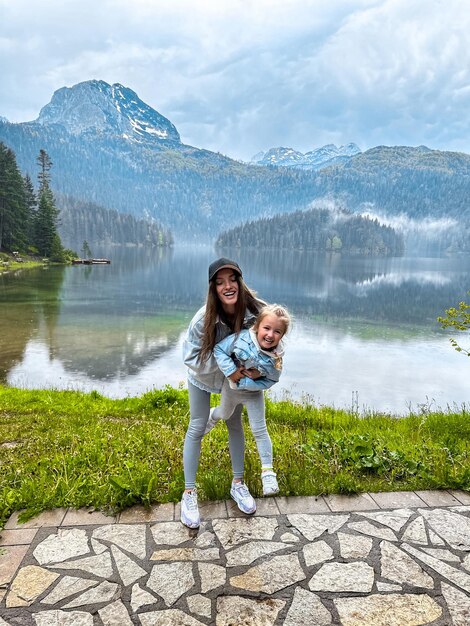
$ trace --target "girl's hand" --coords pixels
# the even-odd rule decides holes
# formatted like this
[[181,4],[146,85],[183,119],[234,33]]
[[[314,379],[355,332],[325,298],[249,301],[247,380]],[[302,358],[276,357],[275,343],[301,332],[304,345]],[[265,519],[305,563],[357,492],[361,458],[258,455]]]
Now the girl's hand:
[[261,377],[261,374],[255,367],[247,369],[242,370],[242,373],[246,376],[253,380],[255,380]]

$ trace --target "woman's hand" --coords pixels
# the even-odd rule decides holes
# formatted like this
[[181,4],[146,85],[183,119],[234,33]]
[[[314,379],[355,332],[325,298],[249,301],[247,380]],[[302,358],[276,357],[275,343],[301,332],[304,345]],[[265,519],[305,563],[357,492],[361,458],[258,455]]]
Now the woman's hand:
[[255,380],[261,377],[261,373],[257,369],[253,367],[254,368],[244,369],[242,371],[243,375],[248,377],[253,380]]
[[229,376],[228,377],[232,382],[237,383],[246,375],[242,372],[245,370],[237,370],[234,372]]

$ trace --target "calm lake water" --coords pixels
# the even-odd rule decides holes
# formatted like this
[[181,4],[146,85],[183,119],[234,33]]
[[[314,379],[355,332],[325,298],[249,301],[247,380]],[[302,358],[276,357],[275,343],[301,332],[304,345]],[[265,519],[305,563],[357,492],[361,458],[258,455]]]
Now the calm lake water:
[[187,324],[206,296],[208,264],[223,253],[239,261],[247,283],[264,299],[288,305],[296,320],[288,338],[284,373],[270,395],[312,399],[316,404],[403,414],[422,405],[442,408],[470,403],[470,359],[452,350],[447,334],[440,330],[435,318],[466,297],[469,284],[470,258],[415,258],[363,259],[285,251],[216,251],[209,247],[179,247],[169,251],[116,248],[94,252],[112,258],[111,266],[82,266],[42,269],[0,276],[0,381],[15,387],[96,390],[109,397],[135,396],[157,387],[185,384],[185,369],[181,360],[181,343]]

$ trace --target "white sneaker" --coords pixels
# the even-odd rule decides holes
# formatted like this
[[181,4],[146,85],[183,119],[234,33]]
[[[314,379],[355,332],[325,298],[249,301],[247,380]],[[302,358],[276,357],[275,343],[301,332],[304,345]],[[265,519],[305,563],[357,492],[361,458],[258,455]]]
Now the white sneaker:
[[230,493],[231,497],[236,503],[238,507],[243,513],[248,514],[253,514],[256,510],[256,504],[248,489],[248,488],[244,482],[232,482]]
[[276,475],[274,471],[270,470],[267,470],[262,472],[261,476],[263,489],[263,495],[266,496],[274,495],[279,492],[279,488]]
[[218,418],[214,417],[214,409],[217,407],[214,407],[210,409],[210,411],[209,416],[204,433],[205,434],[209,433],[221,419],[222,418]]
[[200,524],[200,518],[197,499],[197,493],[194,488],[191,492],[183,492],[181,503],[181,522],[186,526],[190,528],[198,528]]

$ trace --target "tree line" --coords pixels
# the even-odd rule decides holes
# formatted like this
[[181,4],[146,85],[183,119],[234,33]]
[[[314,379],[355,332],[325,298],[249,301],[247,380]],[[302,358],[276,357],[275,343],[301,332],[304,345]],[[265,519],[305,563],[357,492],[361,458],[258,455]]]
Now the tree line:
[[173,244],[172,232],[162,227],[154,218],[146,219],[103,207],[92,203],[53,193],[51,186],[51,174],[52,162],[48,154],[44,149],[40,149],[36,162],[38,167],[37,182],[37,192],[29,173],[23,176],[17,164],[16,156],[13,150],[0,142],[0,251],[37,254],[62,263],[78,255],[71,250],[63,247],[62,240],[66,241],[71,245],[81,245],[81,241],[123,244],[136,244],[152,246],[168,246]]
[[326,209],[311,209],[247,222],[238,227],[226,231],[220,234],[215,245],[219,247],[238,247],[272,249],[286,249],[339,252],[372,256],[401,256],[404,252],[404,238],[391,227],[380,224],[378,220],[352,213],[346,210],[334,211]]

